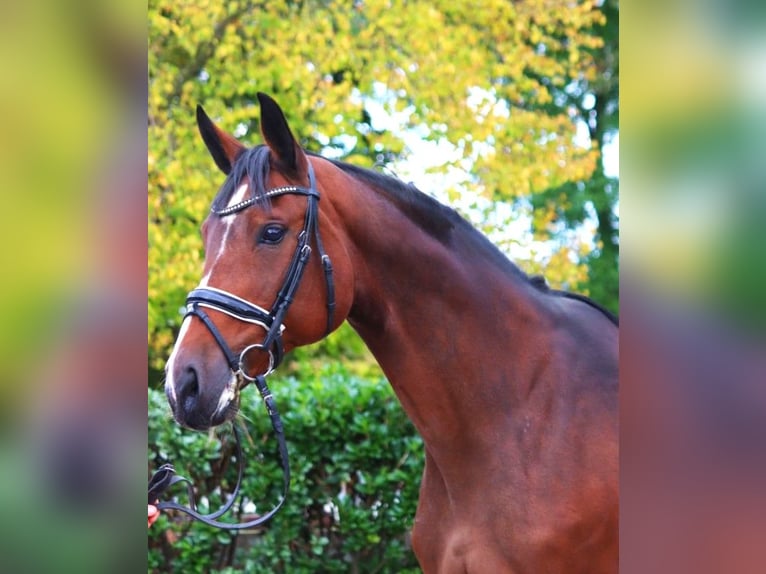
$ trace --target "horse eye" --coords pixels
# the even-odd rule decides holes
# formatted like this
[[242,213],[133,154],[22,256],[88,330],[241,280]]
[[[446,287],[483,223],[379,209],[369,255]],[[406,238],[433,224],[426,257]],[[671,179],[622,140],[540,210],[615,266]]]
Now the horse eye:
[[278,224],[269,224],[262,231],[260,239],[260,242],[270,244],[277,244],[282,241],[286,232],[286,228]]

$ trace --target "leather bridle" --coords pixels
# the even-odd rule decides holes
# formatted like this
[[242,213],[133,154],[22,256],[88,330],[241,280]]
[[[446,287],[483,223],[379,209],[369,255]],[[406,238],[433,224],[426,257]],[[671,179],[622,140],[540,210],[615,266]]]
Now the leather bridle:
[[[250,381],[256,377],[250,374],[245,364],[246,355],[254,349],[264,350],[269,356],[269,368],[261,375],[266,376],[279,366],[284,356],[284,348],[282,340],[283,320],[298,288],[312,251],[310,243],[313,237],[324,270],[327,298],[327,318],[326,335],[332,330],[335,299],[332,264],[324,249],[318,227],[318,205],[319,195],[312,166],[308,163],[309,187],[285,186],[269,190],[261,197],[254,197],[219,210],[212,210],[213,214],[223,217],[233,214],[267,198],[290,194],[307,196],[307,205],[303,228],[299,234],[295,251],[282,285],[269,311],[229,292],[217,288],[199,287],[189,292],[186,302],[186,316],[196,316],[205,324],[223,352],[232,371]],[[215,325],[203,308],[214,309],[241,321],[259,325],[267,331],[263,342],[249,345],[237,355],[232,351]]]
[[[282,339],[284,318],[293,300],[312,253],[311,241],[313,237],[325,273],[327,317],[326,335],[332,331],[335,305],[335,294],[332,264],[322,245],[318,222],[318,207],[319,195],[312,165],[308,163],[309,187],[285,186],[270,189],[260,196],[256,196],[222,209],[210,209],[213,214],[222,217],[234,214],[252,205],[273,197],[290,194],[306,196],[307,204],[303,227],[298,236],[297,245],[282,285],[269,311],[229,292],[214,287],[198,287],[187,294],[185,317],[194,316],[201,320],[210,332],[221,349],[231,370],[241,383],[238,389],[244,388],[250,381],[254,382],[266,406],[278,443],[283,476],[283,494],[278,504],[267,513],[251,521],[240,523],[221,522],[217,519],[229,510],[238,496],[244,470],[241,443],[236,427],[233,426],[238,458],[238,475],[235,488],[228,502],[217,511],[209,514],[201,514],[197,510],[189,480],[175,475],[172,465],[166,464],[156,471],[149,483],[149,504],[155,503],[159,510],[170,509],[179,510],[209,525],[225,529],[239,529],[256,527],[269,519],[279,510],[286,498],[290,481],[289,461],[282,423],[275,402],[264,379],[277,368],[284,358],[284,347]],[[213,309],[236,319],[262,327],[267,332],[262,342],[248,345],[237,354],[231,349],[205,309]],[[189,483],[190,507],[173,502],[156,502],[162,492],[170,486],[182,481]],[[246,366],[246,356],[254,349],[265,351],[269,357],[268,367],[263,373],[251,374]]]

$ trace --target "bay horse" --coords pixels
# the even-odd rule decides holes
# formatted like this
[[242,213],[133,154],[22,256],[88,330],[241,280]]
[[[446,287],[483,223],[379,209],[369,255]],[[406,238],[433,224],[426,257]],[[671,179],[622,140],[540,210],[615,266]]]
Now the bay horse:
[[348,320],[377,359],[401,404],[425,442],[425,465],[411,543],[424,573],[616,573],[618,563],[618,319],[585,297],[552,289],[525,274],[455,211],[392,177],[308,153],[296,141],[277,102],[259,93],[263,144],[250,149],[215,125],[199,106],[196,113],[199,131],[216,164],[227,176],[201,229],[206,253],[201,283],[187,298],[187,313],[167,365],[166,393],[177,422],[193,429],[208,429],[235,417],[241,388],[258,373],[267,375],[292,348],[316,342]]

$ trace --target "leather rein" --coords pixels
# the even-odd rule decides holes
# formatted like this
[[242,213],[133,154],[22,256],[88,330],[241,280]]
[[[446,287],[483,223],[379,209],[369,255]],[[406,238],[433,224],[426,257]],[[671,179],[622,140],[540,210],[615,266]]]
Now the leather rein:
[[[307,204],[303,227],[298,236],[297,245],[282,285],[269,311],[233,294],[213,287],[198,287],[187,295],[184,317],[195,316],[207,327],[225,356],[230,369],[241,383],[239,391],[253,381],[264,402],[278,443],[280,462],[283,473],[283,490],[281,499],[269,512],[249,521],[238,523],[223,522],[218,519],[229,511],[238,497],[244,473],[241,439],[235,425],[232,425],[236,448],[238,471],[236,485],[228,501],[214,513],[202,514],[197,509],[191,481],[176,474],[172,464],[163,464],[149,480],[149,504],[153,504],[160,510],[178,510],[205,524],[222,529],[237,530],[256,527],[269,520],[282,506],[287,496],[290,483],[289,459],[282,421],[272,395],[266,383],[266,377],[278,367],[284,358],[282,335],[284,329],[283,320],[292,302],[312,253],[311,241],[313,237],[325,275],[327,302],[327,335],[332,330],[335,301],[335,293],[331,260],[324,250],[318,227],[318,193],[313,168],[309,162],[308,167],[309,187],[285,186],[271,189],[259,197],[254,196],[246,200],[219,210],[211,209],[212,213],[221,217],[231,215],[268,198],[289,194],[306,196]],[[249,345],[237,354],[229,346],[204,309],[213,309],[236,319],[262,327],[267,332],[262,342]],[[180,482],[186,482],[190,506],[171,501],[157,502],[161,494],[169,487]],[[247,355],[255,349],[266,352],[270,360],[265,372],[251,376],[245,364]]]

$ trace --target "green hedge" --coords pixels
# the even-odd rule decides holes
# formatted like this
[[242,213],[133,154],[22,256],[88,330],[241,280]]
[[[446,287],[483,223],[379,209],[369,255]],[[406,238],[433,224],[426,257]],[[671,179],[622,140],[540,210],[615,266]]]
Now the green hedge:
[[[209,572],[340,573],[385,573],[420,572],[409,545],[409,532],[415,512],[423,462],[422,443],[385,380],[368,380],[350,375],[337,365],[308,377],[271,380],[270,386],[277,399],[286,429],[293,480],[285,506],[268,524],[254,532],[230,533],[188,521],[185,515],[164,513],[150,531],[149,568],[151,572],[205,573]],[[149,467],[171,460],[179,473],[192,479],[200,495],[209,497],[211,510],[222,503],[215,489],[221,483],[229,492],[236,474],[232,458],[232,439],[223,431],[215,435],[182,429],[171,419],[163,392],[149,390]],[[267,415],[255,389],[248,388],[243,397],[242,412],[250,437],[244,439],[247,464],[243,490],[262,513],[280,498],[281,478],[276,445]],[[173,491],[183,500],[183,487]],[[240,513],[248,509],[239,503],[235,508]]]

